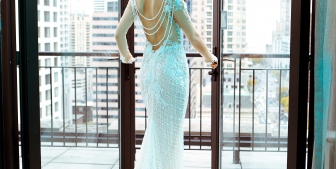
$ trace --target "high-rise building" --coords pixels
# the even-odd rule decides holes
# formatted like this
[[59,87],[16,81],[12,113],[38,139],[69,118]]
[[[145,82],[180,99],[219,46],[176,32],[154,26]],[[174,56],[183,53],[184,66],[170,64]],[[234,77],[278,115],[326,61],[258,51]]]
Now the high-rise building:
[[290,22],[291,6],[291,2],[288,0],[280,0],[280,20],[276,22],[276,29],[272,34],[272,52],[275,53],[287,53],[288,55],[290,48]]
[[245,53],[247,48],[246,43],[246,0],[228,0],[227,3],[224,3],[224,11],[227,11],[227,27],[223,32],[223,52],[226,53]]
[[[290,29],[291,1],[287,0],[280,0],[280,20],[276,22],[276,30],[272,32],[272,42],[271,49],[268,53],[274,53],[289,54],[290,52]],[[270,63],[272,68],[289,68],[289,61],[285,59],[275,58]]]
[[[45,67],[39,69],[39,81],[40,95],[39,93],[40,101],[40,119],[51,119],[51,115],[53,115],[53,119],[61,119],[62,117],[61,109],[62,105],[62,75],[61,69],[51,69],[50,66],[60,66],[60,58],[56,56],[44,56],[39,58],[39,67]],[[59,51],[60,39],[60,22],[59,18],[61,10],[60,9],[60,5],[57,0],[45,0],[43,1],[38,1],[38,51],[49,52],[55,52]]]
[[[71,14],[70,17],[70,39],[70,43],[69,50],[74,52],[78,51],[85,52],[90,52],[91,50],[91,29],[92,31],[91,25],[92,19],[90,15],[82,14]],[[86,66],[87,62],[74,61],[76,62],[72,64],[74,65],[78,65]]]
[[[97,74],[96,76],[94,71],[93,73],[91,89],[93,91],[92,95],[93,101],[93,119],[97,118],[99,124],[103,124],[110,123],[118,118],[118,83],[118,74],[119,60],[109,61],[107,57],[95,57],[90,60],[91,66],[98,67],[103,67],[96,70]],[[92,50],[93,52],[106,53],[106,54],[119,52],[115,39],[115,34],[116,28],[118,24],[118,0],[106,0],[104,1],[94,1],[94,11],[92,15],[92,27],[91,36]],[[139,113],[137,106],[136,116],[142,116]],[[140,93],[140,89],[136,86],[136,93]],[[143,102],[141,100],[137,102]],[[92,121],[95,123],[97,121]],[[144,107],[143,110],[144,113]]]
[[[60,43],[59,47],[59,51],[63,52],[64,51],[68,51],[69,49],[69,14],[70,7],[69,9],[69,4],[68,0],[60,0],[59,3],[59,8],[60,12],[58,16],[56,16],[58,15],[54,16],[57,20],[57,17],[59,18],[59,43]],[[64,60],[66,59],[65,57],[61,57],[62,59],[60,60]]]

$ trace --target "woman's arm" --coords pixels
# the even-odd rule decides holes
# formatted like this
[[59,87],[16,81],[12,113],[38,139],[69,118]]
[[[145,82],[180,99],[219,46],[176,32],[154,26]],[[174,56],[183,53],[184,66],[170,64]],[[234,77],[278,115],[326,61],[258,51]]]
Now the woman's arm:
[[132,12],[132,9],[129,2],[128,5],[122,17],[121,18],[119,23],[116,29],[115,35],[115,39],[119,50],[120,51],[121,59],[124,59],[121,57],[125,57],[125,61],[128,62],[130,58],[131,60],[132,58],[132,56],[128,48],[127,40],[126,39],[126,35],[128,30],[131,26],[133,24],[134,20]]
[[192,23],[188,14],[183,8],[180,8],[180,9],[174,12],[174,19],[178,24],[185,34],[190,42],[193,46],[201,55],[204,59],[205,62],[212,62],[213,58],[212,54],[210,52],[207,48],[203,40],[197,31]]

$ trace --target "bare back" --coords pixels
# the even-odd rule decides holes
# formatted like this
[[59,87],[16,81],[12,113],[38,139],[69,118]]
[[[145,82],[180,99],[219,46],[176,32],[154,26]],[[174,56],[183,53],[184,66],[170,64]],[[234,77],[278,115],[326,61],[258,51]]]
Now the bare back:
[[[136,2],[136,6],[138,10],[141,14],[147,18],[152,18],[156,16],[158,13],[158,17],[152,20],[147,20],[142,17],[138,15],[141,22],[144,27],[151,28],[157,25],[156,28],[161,27],[158,29],[148,30],[144,30],[148,33],[152,33],[156,32],[155,34],[151,35],[149,35],[145,34],[148,41],[152,44],[160,44],[157,46],[153,46],[153,50],[159,49],[163,42],[159,43],[161,39],[165,40],[169,34],[169,26],[167,29],[167,22],[169,22],[168,15],[169,14],[164,14],[160,17],[164,10],[160,10],[161,5],[163,9],[166,6],[162,6],[163,0],[133,0]],[[177,24],[173,19],[172,23],[171,30],[172,35],[170,40],[173,42],[177,42],[179,37],[177,31],[176,32],[177,26],[178,28]],[[160,27],[160,24],[163,19],[162,25]],[[165,34],[166,31],[166,36]]]

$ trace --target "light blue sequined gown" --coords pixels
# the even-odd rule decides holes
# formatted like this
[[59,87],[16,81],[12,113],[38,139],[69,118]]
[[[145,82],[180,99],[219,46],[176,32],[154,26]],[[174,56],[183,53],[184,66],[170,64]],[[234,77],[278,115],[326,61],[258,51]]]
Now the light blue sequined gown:
[[[178,24],[173,19],[171,31],[158,50],[152,50],[152,45],[146,38],[146,47],[145,47],[139,75],[140,81],[140,89],[148,114],[148,125],[139,153],[137,153],[135,167],[137,169],[183,169],[183,159],[184,141],[183,136],[185,112],[187,107],[189,92],[189,74],[187,61],[181,37],[181,30]],[[164,10],[170,14],[172,11],[181,10],[187,11],[186,4],[181,0],[168,0]],[[135,0],[130,0],[134,17],[134,24],[140,23],[139,17],[136,13],[135,9],[136,7]]]

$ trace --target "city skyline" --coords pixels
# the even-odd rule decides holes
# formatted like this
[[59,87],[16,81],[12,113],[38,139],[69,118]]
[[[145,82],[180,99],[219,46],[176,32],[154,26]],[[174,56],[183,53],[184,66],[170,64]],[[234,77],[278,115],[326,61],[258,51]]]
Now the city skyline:
[[[51,51],[60,52],[64,51],[79,52],[99,52],[104,53],[117,52],[117,48],[114,37],[115,30],[118,24],[118,0],[73,0],[75,1],[64,0],[59,2],[56,0],[47,0],[39,3],[39,43],[40,51]],[[98,70],[96,75],[91,75],[95,71],[90,71],[67,69],[64,73],[65,78],[64,84],[66,98],[65,109],[67,118],[72,118],[75,102],[87,100],[92,105],[92,109],[99,109],[98,115],[103,118],[98,121],[104,121],[103,114],[110,110],[114,116],[117,114],[118,93],[100,92],[104,90],[101,86],[96,92],[95,85],[104,86],[107,82],[117,82],[117,72],[105,75],[105,70]],[[230,0],[228,4],[225,4],[223,9],[228,12],[228,29],[223,30],[223,37],[224,51],[236,53],[244,53],[249,51],[249,30],[261,28],[264,25],[249,28],[249,14],[259,8],[252,9],[248,1],[242,0]],[[212,1],[206,0],[198,1],[194,0],[190,0],[186,2],[190,5],[188,9],[194,25],[196,29],[201,35],[210,51],[212,50]],[[86,57],[61,56],[60,58],[52,56],[40,58],[41,63],[40,66],[54,66],[58,65],[67,66],[106,67],[110,64],[119,67],[116,63],[101,62],[100,58]],[[192,112],[191,117],[197,117],[197,110],[202,105],[199,105],[200,96],[197,93],[200,87],[200,81],[202,81],[204,90],[209,90],[210,79],[204,70],[201,74],[197,71],[191,73],[191,89],[190,106],[188,110]],[[202,59],[196,58],[188,58],[189,67],[202,67],[204,68],[210,65],[204,64]],[[145,108],[141,97],[137,95],[137,116],[141,117],[144,116]],[[48,117],[51,105],[42,99],[41,109],[42,113],[41,117]],[[46,92],[51,92],[47,82],[41,85],[41,98],[47,98]],[[253,5],[265,8],[273,4],[264,0],[255,0]],[[140,37],[135,30],[135,49],[139,50],[143,49],[143,45],[140,40]],[[196,51],[190,44],[185,36],[183,36],[184,45],[186,52],[191,51]],[[248,68],[253,66],[253,62],[248,59],[242,59],[242,68]],[[47,70],[40,70],[41,82],[50,76]],[[98,106],[111,101],[107,110],[101,107],[95,108],[93,101],[98,101]],[[138,84],[138,79],[136,79],[136,93],[141,93]],[[225,63],[224,67],[233,68],[232,63]],[[274,17],[269,16],[266,23],[274,21]],[[111,83],[111,89],[116,91],[119,89],[114,87],[114,83]],[[263,34],[264,39],[272,39],[272,35],[266,36]],[[258,43],[258,46],[264,46],[266,53],[266,44]],[[232,71],[224,71],[231,76],[233,76]],[[256,12],[255,17],[259,16],[263,12]],[[248,75],[242,74],[242,78],[246,79]],[[236,88],[231,85],[227,85],[226,88]],[[261,30],[269,29],[272,33],[271,26]],[[62,73],[59,68],[58,73],[59,77]],[[76,97],[73,93],[76,88],[77,93]],[[46,61],[47,58],[51,58],[52,62]],[[137,63],[141,63],[141,58],[138,58]],[[50,22],[55,25],[49,28]],[[56,84],[62,84],[61,79]],[[281,2],[278,0],[273,0],[272,2]],[[57,102],[57,107],[62,105]],[[202,93],[202,99],[206,96]],[[51,3],[46,5],[42,3]],[[231,32],[229,36],[227,32]],[[104,99],[107,97],[112,99]],[[63,116],[55,114],[59,117]],[[270,8],[265,11],[273,9]]]

